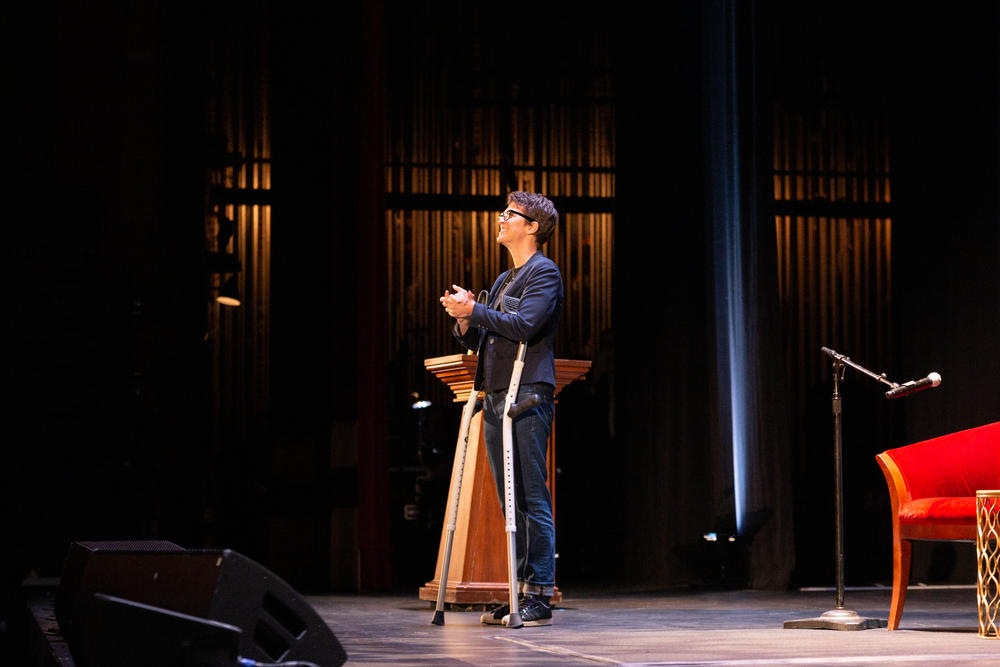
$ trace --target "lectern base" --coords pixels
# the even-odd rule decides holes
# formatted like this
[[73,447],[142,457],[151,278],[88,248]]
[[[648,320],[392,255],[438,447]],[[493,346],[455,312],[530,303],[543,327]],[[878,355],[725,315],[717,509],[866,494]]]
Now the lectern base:
[[[470,583],[449,584],[445,592],[445,602],[454,607],[462,607],[472,609],[503,604],[509,601],[509,590],[507,582],[468,582]],[[438,594],[438,584],[437,580],[432,580],[419,589],[419,599],[428,601],[436,602]],[[550,604],[555,605],[560,604],[562,597],[562,593],[557,586],[550,600]]]
[[787,621],[783,624],[784,629],[816,629],[839,630],[861,630],[883,628],[888,627],[888,621],[884,619],[865,618],[858,615],[855,611],[844,609],[832,609],[815,618]]

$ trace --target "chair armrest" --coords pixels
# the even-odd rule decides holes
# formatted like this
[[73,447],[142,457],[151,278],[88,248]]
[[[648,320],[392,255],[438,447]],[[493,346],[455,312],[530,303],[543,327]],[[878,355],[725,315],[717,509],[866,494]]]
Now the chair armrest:
[[911,495],[904,476],[901,470],[889,452],[882,452],[875,457],[886,479],[891,503],[891,513],[894,524],[898,523],[899,509],[902,504],[911,501]]

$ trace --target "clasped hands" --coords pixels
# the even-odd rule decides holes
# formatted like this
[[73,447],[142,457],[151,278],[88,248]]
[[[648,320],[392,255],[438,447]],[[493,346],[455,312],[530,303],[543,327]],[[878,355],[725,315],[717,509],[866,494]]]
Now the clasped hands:
[[458,320],[463,321],[467,321],[473,312],[476,301],[470,292],[456,285],[452,285],[454,294],[446,290],[440,300],[447,313]]

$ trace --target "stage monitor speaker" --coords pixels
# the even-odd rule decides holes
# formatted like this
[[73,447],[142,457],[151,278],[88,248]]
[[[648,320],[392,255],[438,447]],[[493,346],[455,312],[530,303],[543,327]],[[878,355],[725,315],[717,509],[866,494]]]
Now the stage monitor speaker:
[[[184,549],[168,542],[73,542],[68,550],[56,599],[56,618],[74,656],[87,650],[87,635],[108,636],[108,628],[95,628],[109,607],[106,598],[95,604],[96,594],[234,627],[240,629],[238,658],[271,663],[301,661],[313,663],[319,667],[340,667],[347,659],[346,653],[330,628],[307,602],[279,577],[254,561],[232,550]],[[129,612],[128,608],[116,609],[109,615],[113,619]],[[147,618],[154,618],[156,613],[144,608]]]
[[238,627],[98,593],[91,597],[89,611],[73,649],[77,664],[107,667],[231,667],[238,665],[242,630]]

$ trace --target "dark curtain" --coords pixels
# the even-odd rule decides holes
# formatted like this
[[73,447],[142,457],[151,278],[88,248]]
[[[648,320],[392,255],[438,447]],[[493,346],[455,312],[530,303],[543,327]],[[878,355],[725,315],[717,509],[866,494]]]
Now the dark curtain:
[[901,381],[922,378],[935,369],[944,379],[938,388],[898,400],[896,446],[1000,419],[1000,354],[996,348],[1000,333],[1000,183],[998,126],[1000,11],[994,3],[983,3],[958,12],[939,7],[926,13],[923,31],[902,31],[899,36],[899,59],[893,63],[894,159],[899,212],[895,236],[894,288],[899,325],[896,329],[898,354],[893,374]]
[[[620,61],[618,202],[615,305],[617,438],[624,461],[622,493],[627,508],[621,566],[631,581],[665,585],[784,587],[793,564],[786,393],[775,272],[773,214],[769,206],[769,105],[756,7],[725,2],[696,7],[670,6],[670,17],[656,25],[667,34],[645,40],[639,21],[625,26]],[[746,327],[731,339],[718,314],[737,301]],[[746,487],[734,485],[734,440],[746,444],[739,458]],[[741,272],[734,289],[723,283],[726,252]],[[737,535],[736,493],[742,492],[743,530]],[[731,365],[728,342],[739,348],[740,364]],[[733,412],[744,415],[734,427]],[[713,531],[717,541],[703,539]]]
[[794,564],[791,488],[790,439],[778,298],[771,184],[769,64],[765,18],[758,14],[758,3],[713,2],[704,4],[706,129],[705,136],[708,224],[713,230],[713,271],[716,288],[714,332],[719,373],[718,398],[723,410],[719,422],[719,448],[728,452],[733,466],[716,466],[715,475],[733,479],[734,497],[724,496],[738,515],[736,552],[748,568],[746,583],[755,588],[785,588]]
[[701,535],[718,528],[725,533],[731,523],[729,504],[721,499],[728,491],[712,469],[720,461],[714,394],[715,360],[711,332],[711,274],[703,202],[702,82],[696,54],[700,52],[701,18],[698,9],[670,4],[663,18],[632,16],[621,18],[618,66],[618,170],[614,291],[616,454],[607,496],[616,500],[614,519],[617,559],[608,566],[624,582],[664,585],[716,578],[719,570],[696,572],[697,564],[714,560],[697,552],[706,547]]

